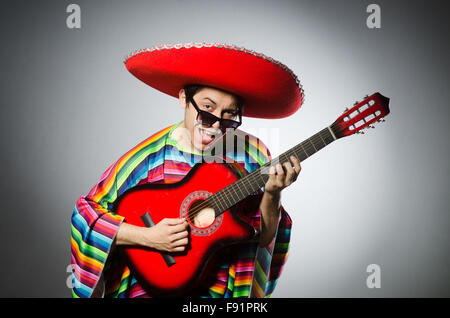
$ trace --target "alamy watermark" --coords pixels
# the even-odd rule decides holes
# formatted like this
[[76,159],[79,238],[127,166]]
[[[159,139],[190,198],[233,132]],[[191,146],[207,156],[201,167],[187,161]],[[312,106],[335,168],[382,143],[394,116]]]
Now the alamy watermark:
[[381,28],[381,9],[379,5],[377,4],[371,4],[367,6],[366,11],[368,13],[370,13],[366,20],[366,26],[370,29],[377,29]]
[[67,277],[66,281],[66,285],[69,289],[78,288],[81,286],[79,274],[79,272],[75,270],[75,269],[77,265],[73,264],[71,264],[66,267],[66,272],[71,274]]
[[[213,133],[214,139],[210,145],[200,152],[202,156],[201,161],[207,163],[215,162],[220,163],[224,162],[229,163],[240,161],[240,156],[245,156],[245,159],[248,164],[260,164],[261,160],[265,160],[266,155],[265,151],[269,151],[263,144],[261,140],[265,140],[270,146],[270,153],[279,154],[280,142],[280,130],[276,127],[265,128],[264,126],[259,128],[248,128],[245,132],[241,130],[227,129],[224,133],[219,130]],[[187,129],[182,127],[177,127],[177,135],[185,139],[187,144],[194,144],[191,140],[191,135]],[[271,159],[270,164],[264,168],[268,169],[261,169],[261,174],[269,174],[269,168],[279,163],[278,157]],[[194,154],[178,150],[180,155],[185,157],[188,162]],[[197,130],[192,138],[196,139]],[[258,139],[255,135],[259,135]]]
[[69,14],[66,19],[66,24],[67,28],[72,29],[80,29],[81,27],[81,9],[79,5],[77,4],[69,4],[66,8],[66,12],[71,14]]
[[369,264],[366,269],[366,272],[370,274],[368,276],[366,279],[366,287],[370,289],[381,288],[381,269],[380,265],[376,264]]

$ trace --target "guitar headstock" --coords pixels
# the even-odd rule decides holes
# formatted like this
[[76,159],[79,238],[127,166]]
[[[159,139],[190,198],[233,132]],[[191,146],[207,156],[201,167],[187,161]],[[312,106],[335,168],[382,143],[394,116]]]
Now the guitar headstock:
[[356,133],[365,134],[361,129],[368,128],[375,128],[372,124],[376,122],[383,122],[386,115],[390,113],[389,106],[389,98],[386,97],[377,92],[369,96],[365,96],[364,100],[360,102],[355,102],[352,108],[348,109],[346,108],[344,112],[331,126],[336,137],[339,138],[351,135]]

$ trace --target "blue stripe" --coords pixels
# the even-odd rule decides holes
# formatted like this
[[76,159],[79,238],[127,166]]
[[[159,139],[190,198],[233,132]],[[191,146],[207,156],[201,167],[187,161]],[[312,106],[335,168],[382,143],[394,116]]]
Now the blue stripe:
[[91,245],[97,248],[106,253],[109,249],[112,243],[112,239],[89,228],[88,224],[81,214],[80,214],[75,207],[74,214],[72,218],[72,222],[74,226],[81,234],[83,240],[86,244]]

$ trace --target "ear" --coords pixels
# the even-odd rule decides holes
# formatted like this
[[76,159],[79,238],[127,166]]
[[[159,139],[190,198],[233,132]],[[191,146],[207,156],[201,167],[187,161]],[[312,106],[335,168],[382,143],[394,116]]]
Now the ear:
[[181,90],[180,88],[179,95],[179,101],[180,105],[184,110],[186,107],[186,97],[184,88],[182,88]]

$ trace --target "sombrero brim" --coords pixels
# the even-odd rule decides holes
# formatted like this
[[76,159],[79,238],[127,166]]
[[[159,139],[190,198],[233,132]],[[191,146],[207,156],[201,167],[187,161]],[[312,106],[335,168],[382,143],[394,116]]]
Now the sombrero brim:
[[171,96],[178,98],[179,90],[187,84],[197,84],[214,87],[239,95],[244,99],[244,106],[243,115],[248,117],[267,118],[281,118],[289,116],[296,112],[301,106],[304,98],[302,87],[296,75],[283,64],[262,54],[232,45],[214,44],[179,44],[161,46],[136,51],[126,57],[124,62],[127,69],[137,78],[152,87]]

